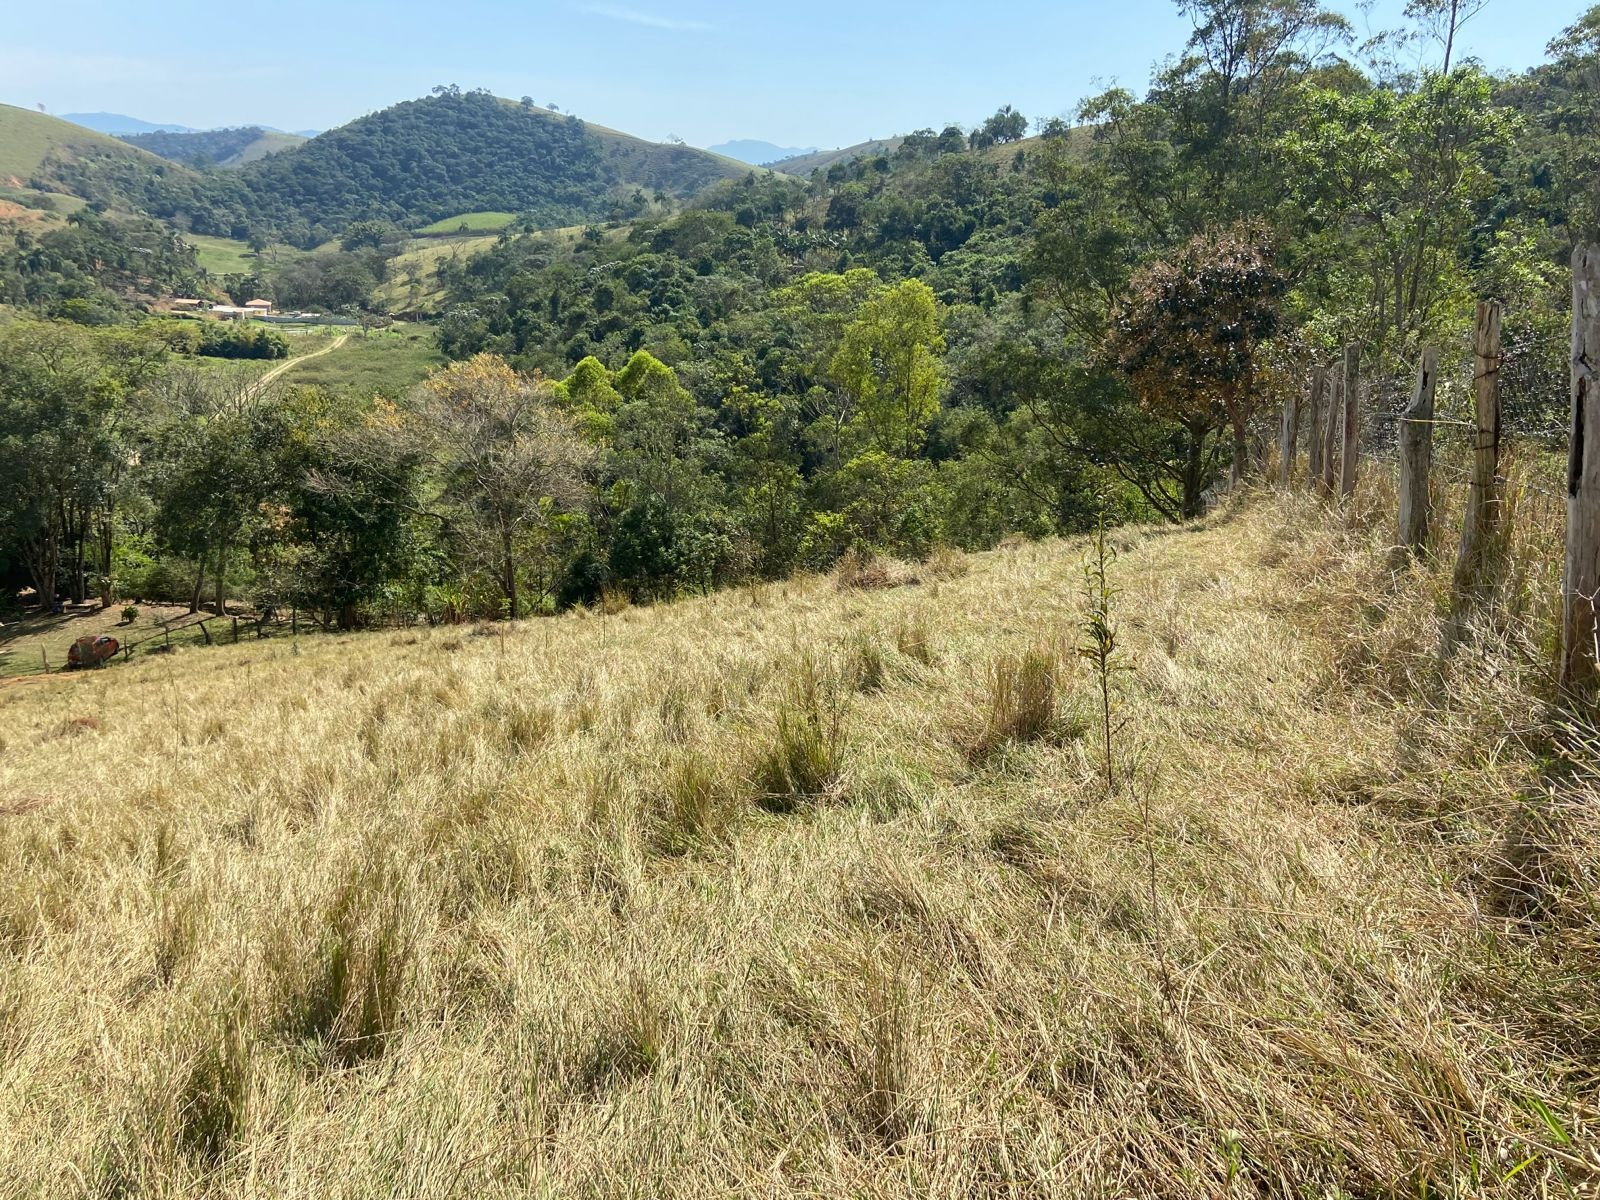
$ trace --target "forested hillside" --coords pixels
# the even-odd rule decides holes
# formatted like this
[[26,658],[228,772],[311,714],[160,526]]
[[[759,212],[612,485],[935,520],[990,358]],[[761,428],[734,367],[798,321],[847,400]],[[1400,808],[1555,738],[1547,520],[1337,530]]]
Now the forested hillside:
[[255,125],[212,130],[179,132],[158,131],[118,135],[118,139],[172,161],[198,168],[235,166],[302,145],[307,139],[296,135],[267,131]]
[[458,213],[496,209],[525,213],[537,224],[559,226],[625,211],[640,188],[661,189],[681,198],[745,168],[686,147],[656,146],[589,130],[580,119],[497,99],[487,93],[447,89],[427,98],[398,104],[319,136],[293,153],[251,164],[239,174],[255,205],[256,220],[281,229],[286,241],[311,246],[357,219],[381,218],[416,227]]
[[197,294],[207,286],[195,252],[171,227],[147,218],[102,216],[86,210],[70,214],[64,221],[41,230],[23,226],[0,238],[0,303],[48,313],[89,325],[113,324],[125,318],[131,301],[175,294]]
[[[429,97],[394,105],[295,146],[251,129],[110,139],[39,114],[8,108],[0,134],[0,171],[25,184],[82,198],[96,205],[155,217],[200,234],[280,241],[307,248],[326,242],[357,220],[381,219],[412,229],[455,214],[489,210],[517,212],[532,226],[559,226],[644,212],[655,201],[680,201],[715,183],[750,171],[745,165],[685,146],[649,143],[536,107],[497,99],[488,93],[441,86]],[[196,172],[188,166],[231,163],[239,170]],[[274,138],[279,153],[255,154]],[[134,148],[147,143],[166,158]]]

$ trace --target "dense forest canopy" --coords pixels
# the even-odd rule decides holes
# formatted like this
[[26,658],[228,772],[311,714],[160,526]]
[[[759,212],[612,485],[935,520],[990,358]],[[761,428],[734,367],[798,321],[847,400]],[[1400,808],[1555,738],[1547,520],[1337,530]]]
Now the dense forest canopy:
[[[653,191],[617,188],[631,150],[569,118],[446,87],[233,173],[178,177],[196,203],[188,217],[305,246],[339,242],[232,284],[297,303],[370,310],[405,254],[405,226],[478,209],[524,214],[485,251],[429,264],[443,298],[435,333],[454,365],[396,404],[348,394],[237,392],[188,370],[188,348],[127,328],[104,334],[22,322],[5,331],[12,364],[0,379],[12,446],[33,444],[41,403],[67,413],[87,454],[49,492],[15,492],[0,520],[10,581],[93,593],[96,561],[114,590],[199,597],[202,581],[268,605],[291,600],[358,622],[365,605],[402,603],[437,613],[526,614],[622,592],[643,599],[827,565],[853,550],[922,557],[940,545],[987,546],[1006,534],[1078,531],[1101,519],[1193,516],[1222,479],[1249,475],[1276,402],[1346,344],[1359,345],[1378,437],[1399,407],[1395,389],[1424,345],[1460,346],[1480,296],[1505,303],[1507,420],[1533,435],[1559,428],[1565,393],[1566,258],[1574,242],[1600,236],[1600,8],[1581,16],[1533,70],[1496,78],[1469,61],[1397,70],[1392,37],[1358,47],[1345,21],[1313,0],[1199,0],[1193,35],[1141,95],[1115,88],[1084,101],[1075,124],[1001,109],[972,127],[913,130],[888,152],[835,162],[807,179],[737,170],[671,216]],[[86,241],[137,229],[88,215],[48,249],[20,244],[0,265],[9,302],[59,317],[108,312],[118,256]],[[193,267],[179,255],[153,259],[145,282],[177,285]],[[154,216],[178,216],[180,187],[139,193]],[[580,235],[526,231],[606,211]],[[717,173],[691,157],[675,183],[700,188]],[[1449,378],[1440,403],[1460,403],[1462,380]],[[61,378],[34,359],[77,364]]]

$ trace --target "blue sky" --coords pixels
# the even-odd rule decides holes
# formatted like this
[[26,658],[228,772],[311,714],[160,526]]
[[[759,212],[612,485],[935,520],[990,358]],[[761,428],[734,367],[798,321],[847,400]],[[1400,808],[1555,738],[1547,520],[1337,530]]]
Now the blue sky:
[[[1031,117],[1070,113],[1079,99],[1114,81],[1142,90],[1154,61],[1178,49],[1191,27],[1170,0],[1013,0],[1008,5],[929,0],[812,0],[806,3],[737,3],[731,0],[468,0],[446,4],[388,0],[275,0],[253,5],[201,0],[83,0],[60,6],[8,2],[0,46],[0,101],[57,112],[110,111],[198,127],[255,122],[288,129],[329,127],[446,82],[557,104],[590,120],[658,140],[672,133],[700,146],[740,137],[827,148],[949,122],[970,124],[1009,102]],[[1586,7],[1571,0],[1493,0],[1461,36],[1466,50],[1494,69],[1517,69],[1541,60],[1545,44]],[[1366,16],[1347,0],[1337,4],[1362,31],[1395,24],[1404,0],[1375,0]]]

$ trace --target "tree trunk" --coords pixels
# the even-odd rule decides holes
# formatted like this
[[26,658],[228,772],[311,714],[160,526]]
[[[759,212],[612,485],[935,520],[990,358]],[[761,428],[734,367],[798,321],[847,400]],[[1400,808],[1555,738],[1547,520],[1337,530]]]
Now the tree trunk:
[[1279,483],[1286,488],[1292,484],[1294,474],[1300,402],[1298,394],[1292,393],[1285,399],[1279,434],[1279,454],[1278,467]]
[[1573,253],[1573,303],[1571,345],[1571,434],[1569,454],[1565,570],[1563,588],[1563,627],[1560,680],[1564,687],[1592,686],[1600,672],[1596,641],[1596,609],[1600,599],[1600,436],[1594,436],[1600,429],[1600,245],[1578,246]]
[[216,612],[218,616],[226,616],[226,576],[227,544],[218,546],[216,562],[215,585]]
[[112,577],[113,561],[113,545],[114,535],[112,510],[108,507],[102,515],[99,527],[99,552],[98,556],[99,578],[99,591],[102,608],[109,608],[115,600],[114,585]]
[[1333,495],[1338,472],[1338,457],[1341,440],[1341,423],[1344,407],[1343,393],[1345,384],[1343,372],[1336,369],[1329,372],[1327,419],[1321,434],[1323,441],[1322,474],[1318,484],[1325,494]]
[[1344,383],[1343,442],[1340,472],[1340,497],[1348,497],[1354,492],[1357,476],[1361,422],[1360,389],[1358,377],[1359,358],[1358,347],[1347,344],[1344,355]]
[[513,539],[511,530],[508,525],[502,529],[502,557],[503,589],[507,602],[508,619],[515,621],[518,616],[518,603],[516,573],[513,550]]
[[43,611],[47,613],[53,609],[59,577],[59,546],[54,531],[48,527],[25,543],[25,553],[29,573]]
[[1502,491],[1498,468],[1501,427],[1498,376],[1500,357],[1501,306],[1498,302],[1482,301],[1478,304],[1474,336],[1474,387],[1476,403],[1475,454],[1459,552],[1454,573],[1454,591],[1458,600],[1468,600],[1481,595],[1490,577],[1501,512]]
[[1428,538],[1430,511],[1430,487],[1437,353],[1433,347],[1423,349],[1412,399],[1402,414],[1399,431],[1399,511],[1398,544],[1417,557],[1425,552]]
[[1322,433],[1327,375],[1326,368],[1318,366],[1312,369],[1309,399],[1309,412],[1307,426],[1308,459],[1307,480],[1309,485],[1316,486],[1322,474],[1325,445]]
[[189,612],[193,614],[199,611],[206,572],[206,556],[203,551],[199,559],[199,563],[189,608]]
[[1230,475],[1230,488],[1237,488],[1249,474],[1249,447],[1244,417],[1241,413],[1230,418],[1233,446],[1233,457]]
[[1182,482],[1183,490],[1181,517],[1186,521],[1200,516],[1204,487],[1204,443],[1209,427],[1197,431],[1194,426],[1187,426],[1187,450]]

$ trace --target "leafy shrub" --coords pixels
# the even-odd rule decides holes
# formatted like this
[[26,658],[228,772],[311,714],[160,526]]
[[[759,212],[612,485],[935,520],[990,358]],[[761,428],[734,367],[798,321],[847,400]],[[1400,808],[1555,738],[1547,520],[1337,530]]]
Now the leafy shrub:
[[134,605],[127,605],[122,609],[120,621],[121,625],[130,625],[137,621],[141,611]]
[[203,326],[194,351],[201,356],[231,359],[279,359],[289,356],[289,346],[284,337],[271,329],[240,323],[208,323]]

